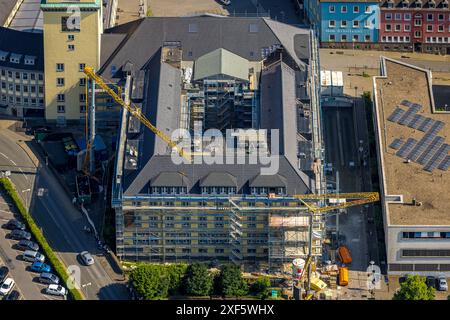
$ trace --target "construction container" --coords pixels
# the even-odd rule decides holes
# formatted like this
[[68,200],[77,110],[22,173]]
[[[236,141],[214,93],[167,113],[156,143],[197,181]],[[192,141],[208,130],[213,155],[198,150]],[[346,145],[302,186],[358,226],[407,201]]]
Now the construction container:
[[344,267],[340,267],[339,270],[339,285],[342,286],[347,286],[348,284],[349,277],[349,273],[348,268]]
[[350,252],[347,246],[340,246],[338,249],[338,254],[340,261],[344,264],[349,264],[352,262],[352,258],[351,257]]
[[299,278],[301,275],[303,271],[305,264],[305,260],[300,258],[293,260],[292,265],[293,277],[295,278]]
[[318,292],[326,288],[327,287],[326,283],[319,279],[320,278],[315,277],[313,278],[311,278],[310,283],[311,288],[316,291]]

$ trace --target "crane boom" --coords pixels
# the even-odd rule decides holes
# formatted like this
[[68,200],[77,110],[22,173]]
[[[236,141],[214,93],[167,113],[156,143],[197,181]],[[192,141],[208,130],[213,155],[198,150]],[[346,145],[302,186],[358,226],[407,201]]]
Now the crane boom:
[[142,114],[142,110],[133,104],[128,104],[112,89],[106,84],[102,77],[101,77],[95,73],[92,67],[86,66],[84,69],[84,73],[92,80],[96,83],[109,95],[123,108],[127,110],[132,115],[140,121],[149,129],[156,135],[169,145],[171,148],[175,148],[179,154],[187,159],[191,159],[185,156],[186,155],[183,149],[178,147],[178,145],[174,141],[155,126]]
[[[306,194],[294,195],[293,197],[302,201],[315,214],[322,213],[337,209],[342,209],[347,208],[353,206],[366,204],[375,202],[379,201],[379,192],[361,192],[359,193],[350,193],[328,194]],[[341,199],[346,201],[344,202],[338,203],[335,205],[330,205],[322,207],[314,207],[305,203],[310,200],[316,201],[327,200],[332,199]]]

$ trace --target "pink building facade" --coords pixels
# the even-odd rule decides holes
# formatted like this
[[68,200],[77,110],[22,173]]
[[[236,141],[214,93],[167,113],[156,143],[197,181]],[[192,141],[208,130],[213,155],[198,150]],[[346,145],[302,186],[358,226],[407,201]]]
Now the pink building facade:
[[397,50],[425,52],[434,53],[450,54],[450,13],[448,0],[383,0],[380,4],[380,23],[379,42],[383,49],[390,50],[390,49]]

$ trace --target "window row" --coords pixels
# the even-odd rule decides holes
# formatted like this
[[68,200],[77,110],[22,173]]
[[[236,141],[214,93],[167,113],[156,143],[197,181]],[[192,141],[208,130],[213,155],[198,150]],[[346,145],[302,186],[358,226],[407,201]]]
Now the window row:
[[[412,15],[410,14],[412,13],[384,13],[384,19],[387,20],[403,20],[407,21],[411,20]],[[433,14],[435,13],[427,13],[426,16],[426,20],[429,21],[434,21],[435,19],[438,21],[443,21],[447,20],[450,21],[450,13],[447,18],[446,20],[445,15],[444,13]]]
[[[57,107],[57,112],[60,113],[65,113],[66,111],[65,105],[62,105],[58,104]],[[85,113],[86,111],[86,106],[84,105],[80,105],[79,108],[80,113]]]
[[20,80],[20,79],[25,80],[36,80],[36,77],[39,81],[43,81],[43,74],[39,73],[38,74],[34,73],[18,72],[7,71],[3,69],[0,72],[1,76],[6,76],[6,74],[9,78],[13,78]]
[[[359,28],[360,26],[360,21],[358,20],[353,20],[349,21],[345,20],[341,20],[340,23],[340,27],[346,28],[349,24],[350,21],[353,28]],[[330,28],[334,28],[337,26],[337,22],[339,22],[340,21],[333,20],[329,20],[329,26]],[[364,27],[366,28],[370,28],[371,26],[371,24],[369,20],[365,20],[364,23]]]
[[450,43],[450,37],[427,37],[425,42],[428,43]]
[[382,38],[382,42],[404,43],[409,43],[410,41],[410,37],[408,36],[383,36]]
[[[342,5],[340,8],[340,13],[347,13],[348,11],[347,5]],[[336,13],[336,6],[334,5],[329,5],[329,13]],[[372,10],[370,6],[365,6],[364,8],[364,12],[368,14],[372,13]],[[360,11],[360,7],[358,6],[353,6],[352,8],[352,12],[355,13],[359,13]]]
[[7,83],[3,81],[1,83],[1,89],[8,89],[9,91],[13,91],[17,94],[22,92],[25,93],[34,93],[39,92],[37,93],[44,94],[44,90],[43,86],[30,86],[17,84]]
[[450,239],[450,232],[402,232],[402,238],[405,239],[438,239],[442,238],[446,239]]
[[[360,38],[360,35],[353,35],[351,39],[351,41],[355,42],[359,42],[364,40],[364,42],[370,42],[371,40],[370,35],[365,35],[363,39],[362,35]],[[350,41],[350,37],[349,37],[345,34],[341,34],[339,39],[341,43],[342,42],[345,42]],[[334,41],[338,41],[336,35],[332,34],[330,34],[329,37],[329,41],[334,42]]]
[[[56,71],[59,72],[64,72],[65,70],[65,64],[63,63],[56,63]],[[78,67],[78,71],[81,72],[83,72],[85,67],[85,64],[83,63],[79,63]]]
[[[390,25],[392,24],[386,24],[385,27],[385,31],[390,32],[390,31],[401,32],[402,30],[402,25],[400,24]],[[437,26],[437,30],[435,30],[434,25],[429,25],[431,24],[427,25],[426,26],[426,32],[433,32],[435,31],[440,32],[444,32],[445,30],[445,25],[439,25]],[[404,26],[403,24],[403,31],[407,31],[407,32],[411,31],[411,27],[409,24],[405,24]],[[448,30],[450,33],[450,27],[449,25]]]
[[38,98],[33,98],[23,97],[23,98],[18,96],[14,97],[15,96],[9,96],[9,99],[6,95],[2,95],[1,97],[1,101],[5,103],[7,103],[7,102],[12,104],[17,103],[15,104],[32,105],[43,105],[44,103],[44,99],[42,98],[36,99]]

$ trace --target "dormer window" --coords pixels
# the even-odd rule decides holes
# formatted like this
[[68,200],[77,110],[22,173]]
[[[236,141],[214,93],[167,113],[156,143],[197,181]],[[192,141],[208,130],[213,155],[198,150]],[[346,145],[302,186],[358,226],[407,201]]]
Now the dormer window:
[[392,0],[388,0],[387,4],[388,8],[393,8],[394,6],[394,1]]
[[35,65],[35,57],[31,56],[25,56],[25,57],[24,61],[25,65]]
[[431,8],[435,8],[436,6],[436,4],[434,0],[430,0],[429,3],[429,7]]
[[20,62],[21,56],[23,55],[17,54],[13,54],[15,53],[11,54],[10,58],[10,62],[12,63],[19,64]]
[[422,1],[421,0],[417,0],[415,3],[415,7],[417,8],[421,8],[422,6]]
[[443,2],[442,3],[442,7],[448,9],[449,7],[449,2],[446,0]]
[[408,8],[409,6],[409,0],[403,0],[402,3],[402,7],[404,8]]

